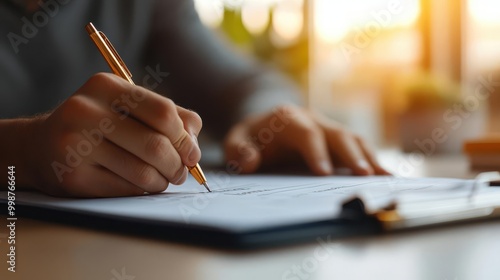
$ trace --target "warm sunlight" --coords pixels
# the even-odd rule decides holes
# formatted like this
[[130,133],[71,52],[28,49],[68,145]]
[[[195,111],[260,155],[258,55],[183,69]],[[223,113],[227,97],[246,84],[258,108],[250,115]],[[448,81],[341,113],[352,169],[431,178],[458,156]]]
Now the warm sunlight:
[[396,0],[392,1],[382,0],[358,0],[344,1],[316,0],[316,4],[314,8],[315,14],[315,27],[316,34],[321,40],[330,43],[340,42],[349,32],[356,31],[363,31],[370,28],[378,28],[382,29],[400,26],[410,26],[416,22],[420,12],[419,0]]
[[468,2],[469,8],[469,12],[473,19],[475,21],[480,24],[493,25],[500,25],[500,1],[496,0],[469,0]]
[[353,15],[355,6],[354,1],[346,1],[340,2],[325,0],[317,0],[315,8],[315,24],[316,28],[315,29],[320,39],[329,42],[336,42],[341,40],[349,31],[353,26],[355,19]]
[[285,0],[279,2],[276,6],[274,10],[273,27],[277,35],[278,35],[283,39],[287,41],[291,41],[297,38],[302,30],[304,24],[303,19],[303,4],[304,4],[302,0]]
[[262,2],[256,1],[246,1],[241,8],[242,21],[245,27],[249,32],[256,35],[261,34],[265,30],[269,23],[269,13],[270,8],[268,4]]
[[220,0],[195,0],[195,6],[198,13],[202,22],[207,26],[214,28],[219,26],[223,19],[224,9],[224,3]]

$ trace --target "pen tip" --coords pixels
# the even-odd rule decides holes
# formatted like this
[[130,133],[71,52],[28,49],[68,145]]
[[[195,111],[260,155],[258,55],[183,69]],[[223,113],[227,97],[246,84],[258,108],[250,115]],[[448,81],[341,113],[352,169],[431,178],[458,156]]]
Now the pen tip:
[[203,184],[205,188],[206,188],[208,192],[212,192],[211,191],[207,183],[205,181]]

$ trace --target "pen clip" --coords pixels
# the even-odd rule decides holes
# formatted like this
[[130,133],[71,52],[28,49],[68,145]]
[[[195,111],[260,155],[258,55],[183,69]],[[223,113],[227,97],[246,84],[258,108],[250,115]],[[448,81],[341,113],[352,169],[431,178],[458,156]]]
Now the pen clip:
[[121,66],[126,72],[130,79],[131,77],[132,79],[132,75],[131,73],[118,53],[106,36],[103,32],[99,31],[98,32],[99,34],[103,39],[106,44],[118,61],[118,62]]

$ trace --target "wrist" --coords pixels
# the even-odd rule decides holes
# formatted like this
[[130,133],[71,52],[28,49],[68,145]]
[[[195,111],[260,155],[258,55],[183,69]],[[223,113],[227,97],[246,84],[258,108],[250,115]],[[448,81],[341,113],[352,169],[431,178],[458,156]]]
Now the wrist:
[[41,119],[39,116],[34,118],[15,119],[5,120],[0,120],[0,133],[3,137],[0,141],[0,154],[2,155],[0,159],[0,166],[1,170],[7,170],[7,167],[11,166],[15,167],[16,173],[16,184],[19,189],[35,189],[37,182],[37,154],[40,152],[36,151],[41,148],[37,140],[37,132]]

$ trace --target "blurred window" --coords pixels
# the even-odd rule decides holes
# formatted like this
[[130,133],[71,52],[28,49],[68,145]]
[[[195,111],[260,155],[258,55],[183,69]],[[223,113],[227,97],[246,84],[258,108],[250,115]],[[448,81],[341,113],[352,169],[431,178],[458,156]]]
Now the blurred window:
[[466,13],[467,31],[467,71],[472,74],[487,70],[497,69],[500,68],[500,1],[496,0],[467,0],[468,13]]
[[313,8],[314,18],[313,41],[311,49],[312,63],[309,98],[310,105],[335,119],[347,124],[351,129],[376,143],[381,143],[384,137],[382,131],[385,121],[381,113],[384,94],[387,90],[389,82],[406,72],[413,72],[420,67],[423,54],[421,30],[419,23],[421,9],[420,0],[355,0],[345,1],[315,0]]
[[473,86],[479,74],[500,70],[500,1],[496,0],[313,0],[195,0],[197,9],[203,22],[217,32],[223,33],[242,51],[278,68],[302,85],[310,107],[346,124],[356,132],[379,144],[390,143],[398,137],[398,117],[409,106],[405,100],[404,83],[411,87],[427,88],[427,100],[419,105],[432,106],[433,99],[440,100],[440,94],[450,91],[461,93],[441,80],[441,75],[455,84],[468,83]]

